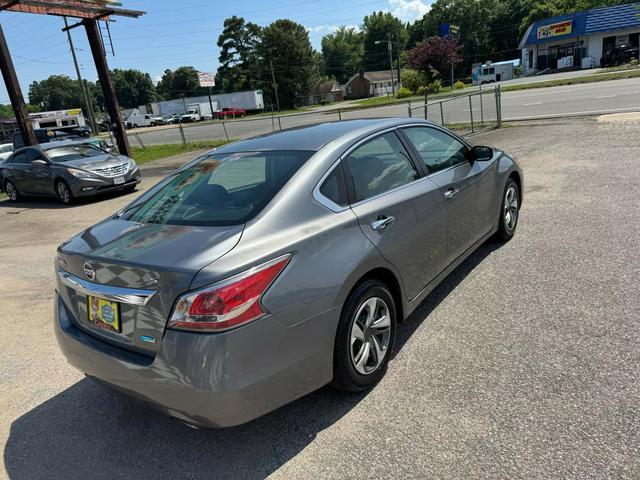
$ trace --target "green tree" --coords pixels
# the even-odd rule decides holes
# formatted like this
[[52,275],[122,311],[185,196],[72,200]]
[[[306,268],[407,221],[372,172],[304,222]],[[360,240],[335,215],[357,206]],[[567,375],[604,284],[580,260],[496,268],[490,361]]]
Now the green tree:
[[322,73],[330,77],[334,77],[339,83],[346,83],[352,75],[358,72],[363,54],[364,50],[363,46],[363,34],[354,28],[349,28],[342,26],[336,31],[323,37],[321,43],[323,61],[322,68]]
[[119,104],[123,108],[133,108],[144,105],[156,100],[156,96],[155,87],[149,74],[133,69],[114,69],[111,74]]
[[[82,108],[84,104],[82,93],[79,82],[70,78],[65,75],[53,75],[39,82],[35,81],[30,85],[28,97],[31,104],[36,105],[45,110],[58,110],[72,108]],[[90,93],[95,101],[96,88],[94,83],[87,82],[90,87]]]
[[275,98],[271,83],[271,63],[272,63],[276,80],[281,107],[293,107],[300,96],[307,94],[309,89],[319,81],[318,59],[310,43],[307,31],[304,26],[290,20],[282,19],[274,22],[263,29],[262,40],[259,47],[260,57],[265,67],[263,75],[263,88],[271,99]]
[[[388,39],[390,35],[393,42],[400,41],[401,49],[404,49],[407,37],[407,33],[404,24],[390,13],[380,11],[364,17],[363,24],[363,53],[362,66],[366,71],[388,70],[390,67],[388,49]],[[396,47],[394,44],[393,51],[393,57],[396,58]]]
[[164,100],[168,100],[173,98],[173,90],[174,72],[166,68],[160,80],[156,86],[156,93],[160,99]]
[[257,47],[260,41],[261,28],[252,22],[247,22],[241,17],[232,16],[224,21],[224,29],[218,40],[217,44],[220,49],[218,74],[221,80],[223,90],[240,90],[253,88],[252,81],[260,77],[260,66],[257,56]]
[[165,70],[163,75],[156,88],[156,91],[159,97],[165,100],[174,99],[184,97],[206,95],[209,90],[199,86],[198,73],[194,67],[190,66],[182,66],[173,71],[169,69]]

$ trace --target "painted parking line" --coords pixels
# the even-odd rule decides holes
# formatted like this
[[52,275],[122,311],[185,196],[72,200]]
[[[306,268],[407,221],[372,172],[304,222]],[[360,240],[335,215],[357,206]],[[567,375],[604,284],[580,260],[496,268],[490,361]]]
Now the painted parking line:
[[601,96],[597,96],[593,97],[595,99],[599,99],[614,98],[618,96],[619,95],[605,95]]
[[524,106],[530,106],[541,105],[545,102],[535,102],[533,103],[528,103],[522,105]]

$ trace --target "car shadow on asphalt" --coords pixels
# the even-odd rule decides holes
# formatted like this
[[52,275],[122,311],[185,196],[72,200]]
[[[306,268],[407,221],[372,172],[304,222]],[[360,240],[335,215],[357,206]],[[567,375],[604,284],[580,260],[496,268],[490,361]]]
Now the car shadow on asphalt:
[[[96,479],[131,478],[143,479],[172,478],[231,478],[254,479],[266,477],[300,453],[323,431],[351,411],[368,393],[344,394],[325,387],[248,424],[223,430],[194,430],[127,397],[103,387],[90,379],[84,379],[13,421],[4,453],[4,461],[9,477],[14,480],[89,478]],[[398,353],[419,326],[429,321],[429,315],[477,265],[501,245],[487,242],[446,278],[399,328],[394,357]]]
[[71,209],[93,204],[119,197],[123,197],[131,195],[132,199],[141,192],[137,189],[130,192],[109,192],[88,197],[84,197],[76,199],[69,205],[64,204],[56,198],[52,197],[27,197],[16,202],[12,202],[5,198],[0,201],[0,210],[4,209],[12,211],[21,211],[34,209],[45,210],[50,209],[54,210],[65,209]]

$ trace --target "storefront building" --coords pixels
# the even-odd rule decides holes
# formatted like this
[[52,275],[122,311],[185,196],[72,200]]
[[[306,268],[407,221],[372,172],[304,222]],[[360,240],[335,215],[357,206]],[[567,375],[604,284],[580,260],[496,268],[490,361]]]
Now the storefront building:
[[522,65],[525,72],[535,72],[548,69],[553,71],[562,69],[599,67],[610,59],[613,54],[620,52],[637,57],[640,29],[640,3],[592,9],[538,21],[529,26],[519,45],[522,52]]

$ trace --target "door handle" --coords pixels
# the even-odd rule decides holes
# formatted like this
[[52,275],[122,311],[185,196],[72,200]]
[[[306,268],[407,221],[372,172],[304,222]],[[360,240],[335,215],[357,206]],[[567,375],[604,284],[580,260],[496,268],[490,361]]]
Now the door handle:
[[371,224],[371,228],[375,231],[383,231],[387,229],[388,227],[392,225],[395,220],[395,218],[390,216],[388,217],[380,217],[375,221]]
[[459,189],[455,188],[450,188],[444,193],[444,197],[447,199],[452,199],[459,193]]

